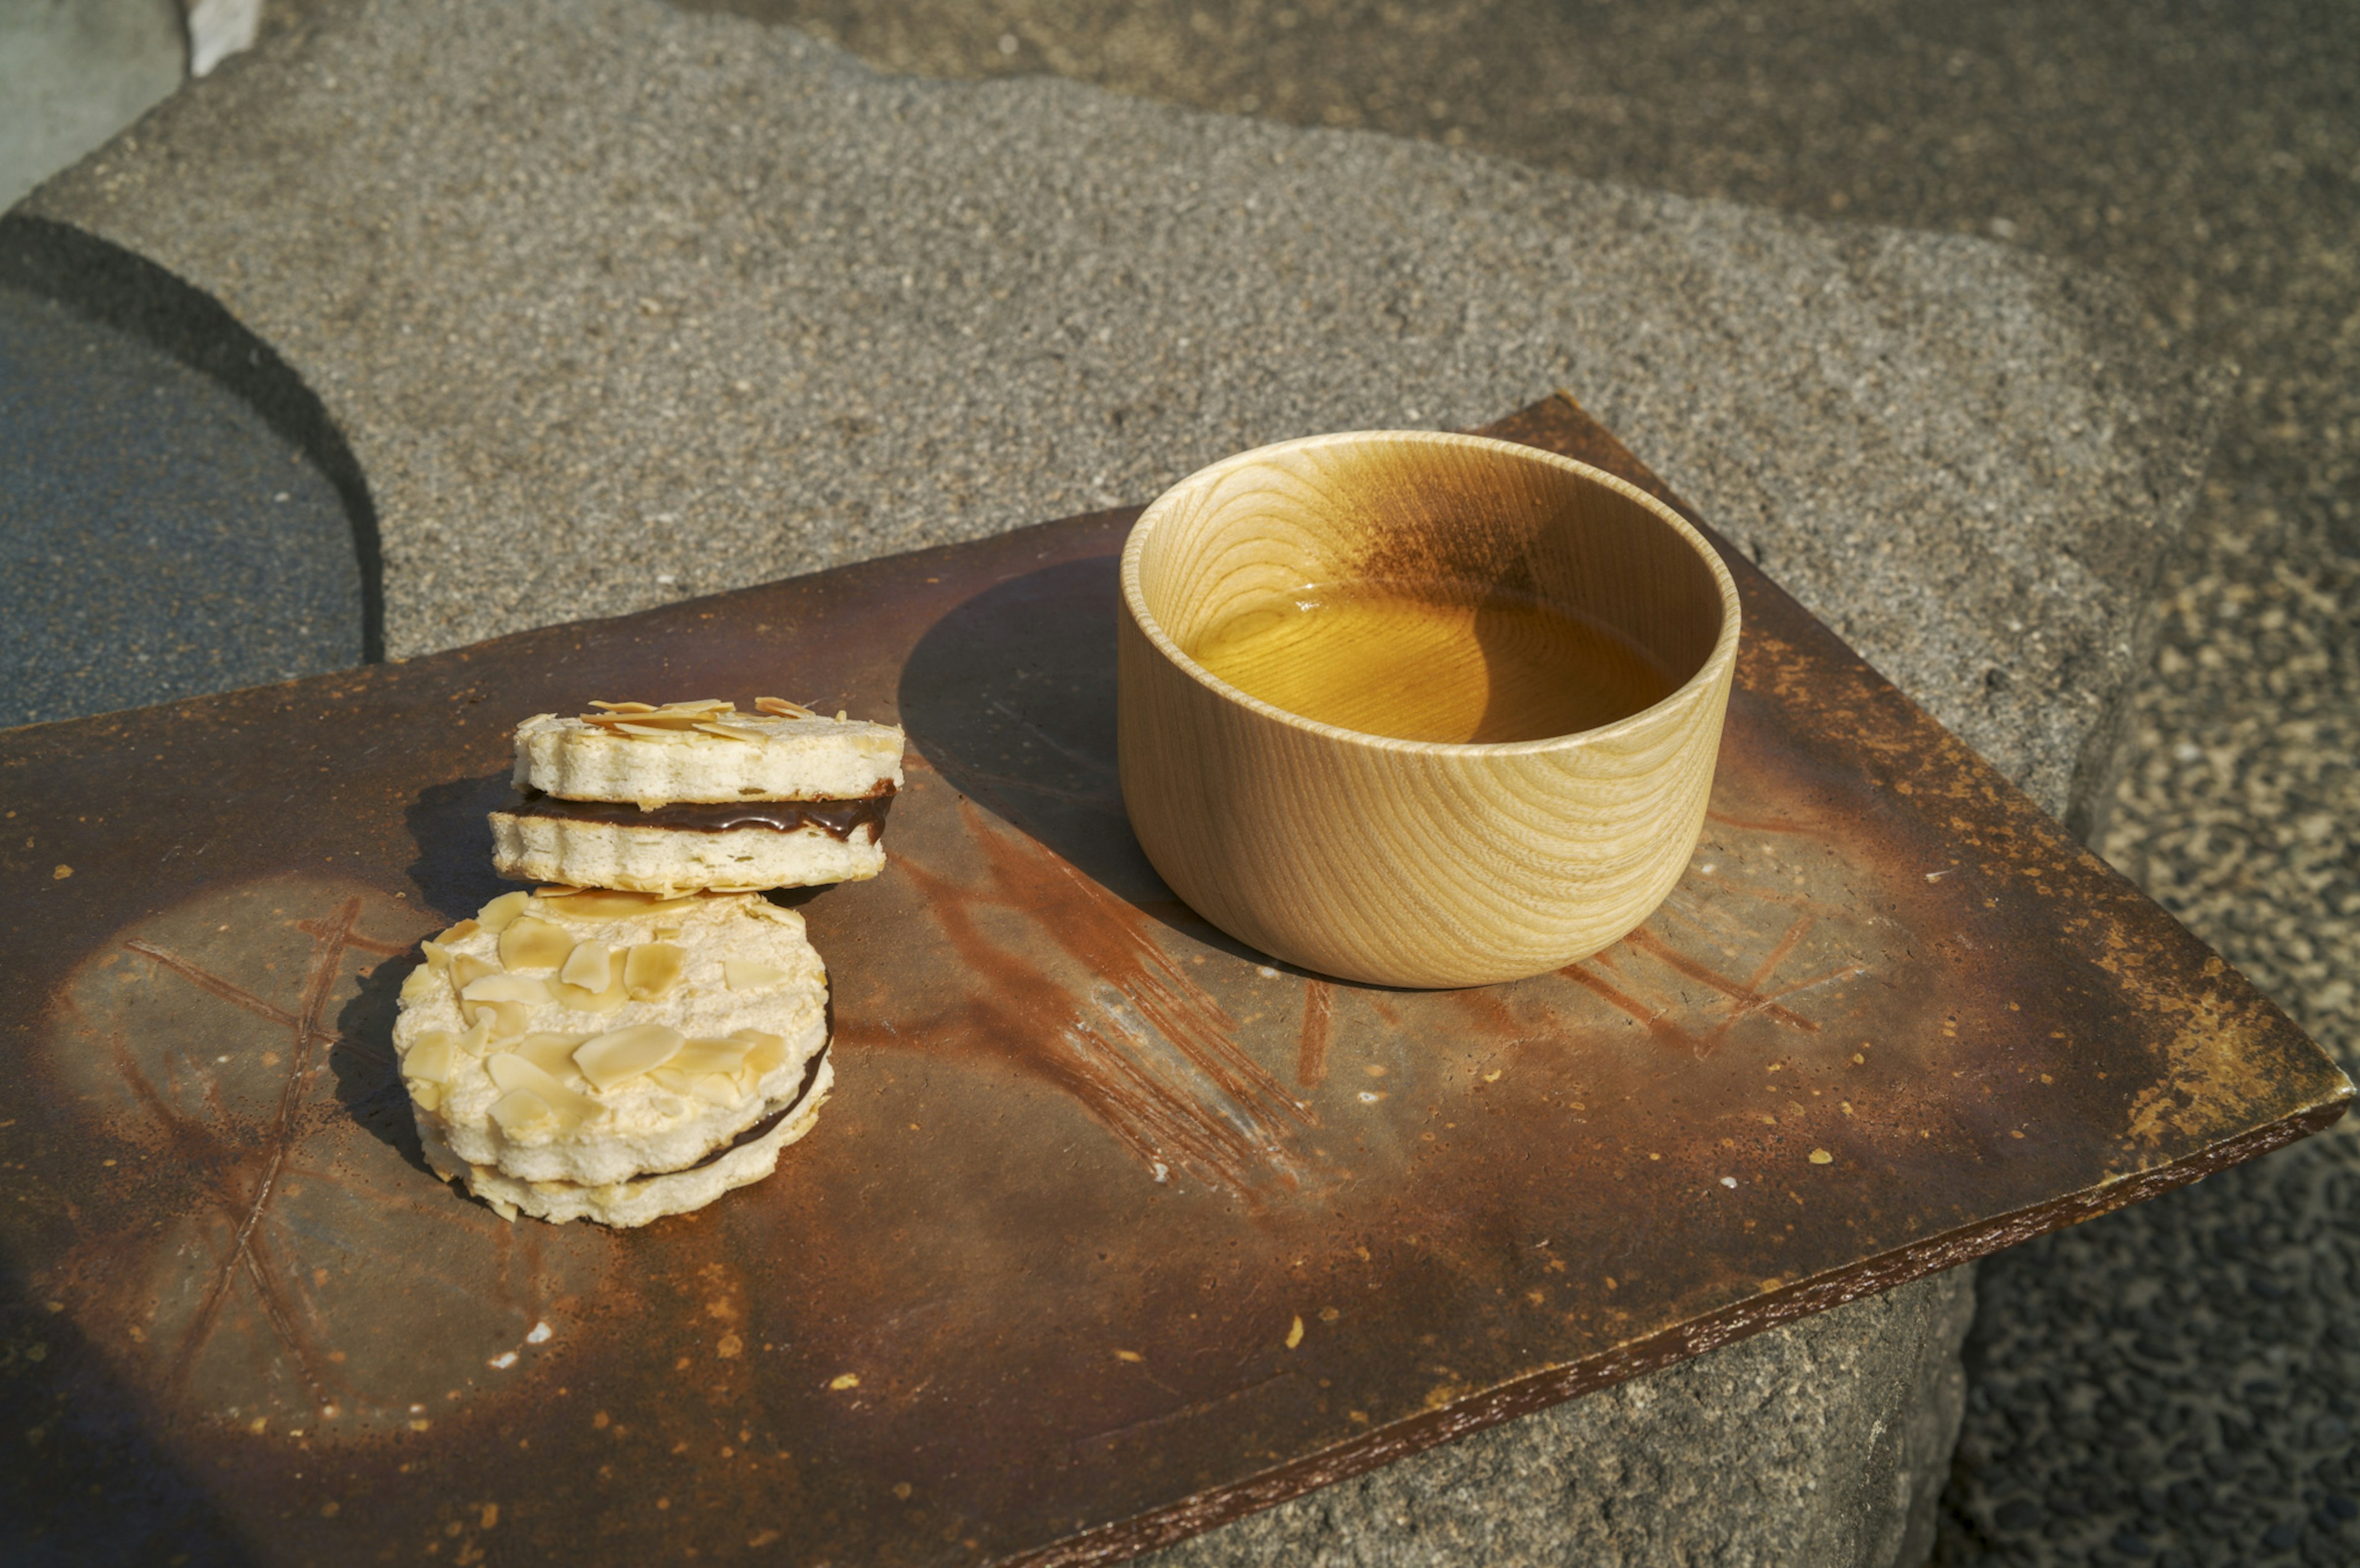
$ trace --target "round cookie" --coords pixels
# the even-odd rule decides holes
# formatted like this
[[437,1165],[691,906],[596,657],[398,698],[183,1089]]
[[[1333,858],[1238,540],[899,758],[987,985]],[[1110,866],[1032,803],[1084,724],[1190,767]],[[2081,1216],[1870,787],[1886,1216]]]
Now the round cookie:
[[798,915],[748,893],[667,898],[601,889],[546,888],[505,895],[426,946],[427,963],[407,979],[393,1037],[422,1136],[463,1162],[523,1183],[565,1183],[594,1190],[692,1168],[799,1095],[827,1040],[825,972]]

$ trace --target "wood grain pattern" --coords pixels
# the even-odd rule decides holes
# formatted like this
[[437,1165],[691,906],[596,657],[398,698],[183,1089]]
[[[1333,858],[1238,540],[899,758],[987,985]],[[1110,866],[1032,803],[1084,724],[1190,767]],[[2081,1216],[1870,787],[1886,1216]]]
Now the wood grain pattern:
[[[1241,941],[1306,968],[1356,981],[1426,988],[1479,985],[1537,975],[1589,956],[1641,923],[1679,877],[1702,825],[1738,645],[1739,610],[1733,580],[1709,544],[1669,508],[1613,476],[1547,452],[1481,438],[1427,432],[1360,432],[1293,441],[1231,458],[1184,481],[1142,514],[1121,559],[1119,745],[1123,798],[1135,833],[1159,873],[1198,912]],[[1242,615],[1287,602],[1316,584],[1458,584],[1542,604],[1627,638],[1679,682],[1668,697],[1624,719],[1575,734],[1494,744],[1455,744],[1371,735],[1285,712],[1213,675],[1189,653]]]

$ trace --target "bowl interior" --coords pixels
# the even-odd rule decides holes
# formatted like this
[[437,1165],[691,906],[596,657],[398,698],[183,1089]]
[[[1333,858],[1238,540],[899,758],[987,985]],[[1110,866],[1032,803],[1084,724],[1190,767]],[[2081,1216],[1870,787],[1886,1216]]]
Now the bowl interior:
[[[1349,729],[1414,740],[1495,743],[1537,740],[1609,724],[1670,695],[1702,670],[1721,640],[1729,584],[1699,539],[1636,493],[1562,459],[1484,439],[1406,431],[1319,438],[1233,458],[1185,482],[1149,509],[1135,552],[1135,604],[1188,663],[1286,712]],[[1314,614],[1328,632],[1297,635]]]

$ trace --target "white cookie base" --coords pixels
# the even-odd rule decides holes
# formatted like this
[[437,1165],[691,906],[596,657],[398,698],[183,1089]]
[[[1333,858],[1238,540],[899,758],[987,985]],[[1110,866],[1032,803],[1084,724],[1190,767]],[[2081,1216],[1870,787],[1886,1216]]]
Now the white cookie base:
[[884,851],[866,830],[857,828],[842,842],[817,826],[784,831],[764,827],[736,828],[721,832],[595,822],[506,811],[490,812],[495,865],[503,876],[538,882],[668,894],[702,889],[740,890],[822,885],[874,878],[884,866]]
[[631,802],[645,807],[668,803],[719,803],[751,799],[785,800],[851,799],[869,795],[881,782],[901,786],[904,736],[898,727],[858,722],[732,713],[725,717],[730,727],[763,734],[760,744],[690,732],[656,736],[613,733],[578,718],[542,713],[525,720],[516,730],[513,781],[565,799]]
[[491,1168],[461,1160],[420,1117],[420,1135],[430,1167],[446,1181],[464,1181],[468,1190],[512,1223],[519,1213],[559,1225],[580,1219],[620,1228],[640,1226],[659,1218],[700,1210],[727,1192],[759,1181],[774,1173],[783,1149],[810,1132],[834,1083],[832,1062],[823,1061],[808,1097],[775,1128],[706,1165],[692,1170],[628,1180],[595,1187],[566,1182],[529,1182]]

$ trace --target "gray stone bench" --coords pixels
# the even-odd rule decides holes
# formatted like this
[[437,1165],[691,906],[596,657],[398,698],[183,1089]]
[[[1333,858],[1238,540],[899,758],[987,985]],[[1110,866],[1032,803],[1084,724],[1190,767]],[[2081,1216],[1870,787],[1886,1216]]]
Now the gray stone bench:
[[[2146,585],[2189,500],[2213,405],[2209,382],[2149,359],[2110,288],[2033,256],[1969,240],[1847,228],[1590,184],[1419,144],[1181,112],[1049,80],[973,86],[885,77],[796,32],[631,3],[530,5],[415,3],[327,7],[168,103],[0,221],[0,278],[110,303],[76,262],[94,239],[159,267],[275,352],[347,445],[383,547],[385,646],[396,657],[1136,500],[1227,452],[1317,430],[1481,423],[1564,385],[1734,539],[1932,712],[2070,822],[2096,799]],[[1166,1550],[1175,1562],[1749,1561],[1884,1563],[1923,1558],[1955,1428],[1970,1287],[1962,1270],[1849,1306],[1408,1461]]]

